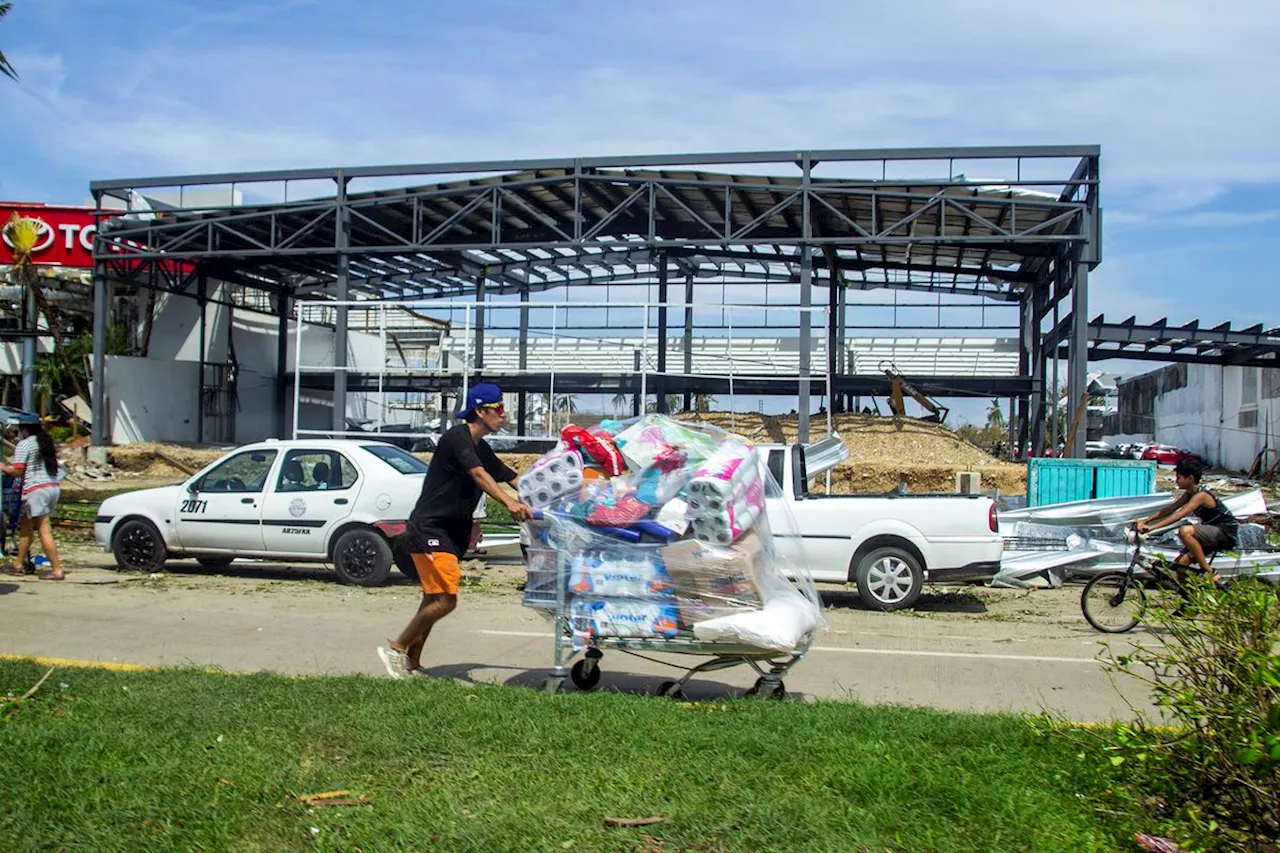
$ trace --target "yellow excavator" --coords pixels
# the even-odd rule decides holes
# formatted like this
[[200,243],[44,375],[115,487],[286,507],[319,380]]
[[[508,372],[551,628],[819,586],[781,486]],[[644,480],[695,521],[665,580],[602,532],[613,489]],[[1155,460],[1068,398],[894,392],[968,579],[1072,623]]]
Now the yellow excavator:
[[909,396],[930,413],[919,420],[942,424],[950,410],[926,395],[910,384],[892,362],[881,361],[879,367],[891,381],[891,391],[889,397],[889,407],[896,418],[905,417],[905,396]]

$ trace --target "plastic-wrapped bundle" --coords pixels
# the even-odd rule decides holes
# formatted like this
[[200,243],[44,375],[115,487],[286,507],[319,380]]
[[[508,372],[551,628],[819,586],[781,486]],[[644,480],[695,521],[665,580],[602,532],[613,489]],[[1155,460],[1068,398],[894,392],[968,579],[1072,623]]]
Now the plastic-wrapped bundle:
[[683,423],[661,415],[650,415],[624,423],[624,428],[616,433],[615,442],[626,462],[628,469],[638,471],[651,467],[659,457],[673,449],[683,450],[691,464],[695,464],[715,452],[719,444],[719,438],[698,425]]
[[583,646],[600,637],[644,638],[649,637],[673,638],[679,635],[679,616],[676,606],[653,601],[618,598],[609,599],[575,596],[570,607],[570,618],[576,644]]
[[[781,492],[752,444],[708,425],[677,422],[663,416],[649,416],[617,425],[616,441],[628,468],[612,478],[597,472],[573,489],[542,505],[542,521],[533,524],[525,598],[530,606],[558,611],[568,618],[577,648],[608,638],[699,639],[789,651],[822,623],[817,597],[786,503],[765,498]],[[788,532],[785,564],[774,545],[772,529]],[[566,452],[563,444],[537,464],[543,467]]]
[[660,556],[651,549],[629,549],[610,548],[589,550],[577,555],[570,565],[568,584],[570,591],[575,595],[621,598],[645,598],[670,599],[675,597],[675,588]]
[[583,463],[580,454],[574,450],[560,447],[539,459],[517,482],[517,491],[522,501],[536,509],[547,507],[577,492],[583,484]]
[[749,532],[755,525],[765,507],[758,453],[751,445],[739,441],[728,441],[696,470],[688,485],[689,518],[695,537],[701,541],[729,545]]

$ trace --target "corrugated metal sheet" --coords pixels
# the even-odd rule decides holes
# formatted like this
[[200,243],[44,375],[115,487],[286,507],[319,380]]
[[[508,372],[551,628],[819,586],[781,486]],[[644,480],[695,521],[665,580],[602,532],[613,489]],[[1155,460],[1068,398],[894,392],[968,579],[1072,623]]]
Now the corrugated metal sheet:
[[1067,459],[1037,458],[1028,461],[1028,506],[1032,507],[1086,500],[1149,495],[1155,491],[1156,465],[1155,461],[1100,459]]

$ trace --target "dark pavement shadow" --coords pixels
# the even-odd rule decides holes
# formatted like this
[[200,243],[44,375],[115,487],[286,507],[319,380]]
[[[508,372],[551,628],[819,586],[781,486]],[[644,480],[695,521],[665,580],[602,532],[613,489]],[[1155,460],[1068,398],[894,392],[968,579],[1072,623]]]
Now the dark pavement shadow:
[[[294,565],[283,563],[239,561],[220,567],[206,567],[193,560],[168,560],[161,572],[186,577],[227,577],[264,580],[295,581],[309,580],[342,585],[337,576],[326,563],[306,563]],[[408,578],[394,567],[383,586],[418,586],[417,580]],[[122,576],[133,573],[121,572]]]
[[[435,677],[479,684],[488,683],[539,690],[544,690],[550,669],[524,669],[516,667],[499,667],[486,663],[463,663],[429,667],[426,672]],[[575,686],[570,678],[566,678],[561,689],[562,693],[587,693],[612,692],[630,695],[652,696],[657,701],[656,691],[665,681],[679,679],[685,670],[672,668],[669,675],[639,675],[611,669],[607,659],[601,665],[601,677],[598,685],[591,691],[582,691]],[[732,685],[696,675],[685,683],[683,701],[698,702],[715,702],[742,697],[747,688]],[[497,682],[475,678],[474,671],[504,669],[513,672],[508,678]],[[804,700],[804,694],[787,691],[787,700]],[[612,662],[617,663],[616,656]]]
[[915,610],[923,612],[938,612],[971,613],[981,614],[989,612],[986,604],[972,592],[964,590],[940,590],[932,593],[927,587],[915,605]]
[[20,585],[16,583],[6,582],[0,582],[0,595],[6,595],[17,591],[20,587]]
[[[986,604],[972,592],[961,590],[931,590],[927,586],[912,609],[919,612],[941,612],[982,614],[989,612]],[[835,610],[855,610],[869,612],[877,612],[863,602],[855,589],[820,589],[819,594],[824,608]]]

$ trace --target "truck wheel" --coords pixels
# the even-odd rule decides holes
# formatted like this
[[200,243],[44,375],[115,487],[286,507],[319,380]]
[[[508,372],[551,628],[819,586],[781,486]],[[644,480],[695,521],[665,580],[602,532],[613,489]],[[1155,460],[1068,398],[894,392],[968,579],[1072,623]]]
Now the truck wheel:
[[364,586],[375,586],[383,584],[389,575],[393,559],[391,547],[383,535],[374,530],[358,528],[343,533],[335,544],[332,557],[335,571],[343,583]]
[[874,610],[890,611],[912,607],[920,595],[924,580],[924,571],[915,557],[905,550],[894,547],[883,547],[871,551],[862,558],[855,571],[855,579],[860,596],[865,605]]
[[401,535],[392,540],[391,547],[395,565],[404,576],[415,581],[419,579],[418,572],[411,555],[408,544],[407,536]]
[[167,558],[167,549],[161,535],[154,525],[144,519],[132,519],[122,523],[113,536],[113,554],[119,567],[126,570],[142,572],[154,572],[162,568]]

